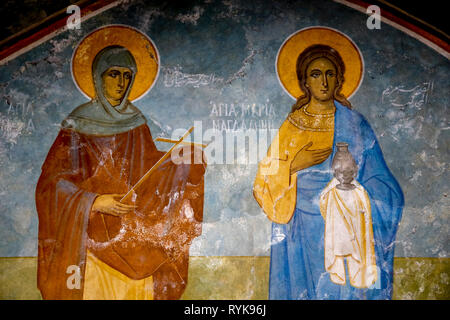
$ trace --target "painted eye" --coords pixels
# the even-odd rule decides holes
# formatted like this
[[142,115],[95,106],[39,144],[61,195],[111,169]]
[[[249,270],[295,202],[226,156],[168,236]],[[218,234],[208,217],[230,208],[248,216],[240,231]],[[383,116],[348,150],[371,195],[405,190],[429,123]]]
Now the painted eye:
[[130,79],[131,78],[131,74],[129,73],[125,73],[124,76],[125,79]]

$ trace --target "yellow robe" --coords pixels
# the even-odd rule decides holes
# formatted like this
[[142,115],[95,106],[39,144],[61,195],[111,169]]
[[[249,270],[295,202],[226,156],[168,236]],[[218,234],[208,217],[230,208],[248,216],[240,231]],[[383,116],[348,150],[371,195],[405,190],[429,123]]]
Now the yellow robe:
[[153,278],[152,276],[139,280],[130,279],[120,272],[109,266],[94,256],[91,252],[87,251],[85,277],[83,296],[83,300],[153,300]]
[[293,216],[296,204],[297,194],[297,173],[290,174],[290,167],[291,163],[298,151],[310,142],[313,143],[309,150],[314,150],[328,148],[332,148],[334,133],[334,113],[324,114],[313,114],[307,111],[307,107],[302,107],[289,115],[280,128],[271,145],[265,158],[260,162],[253,189],[254,197],[270,220],[280,224],[287,224]]

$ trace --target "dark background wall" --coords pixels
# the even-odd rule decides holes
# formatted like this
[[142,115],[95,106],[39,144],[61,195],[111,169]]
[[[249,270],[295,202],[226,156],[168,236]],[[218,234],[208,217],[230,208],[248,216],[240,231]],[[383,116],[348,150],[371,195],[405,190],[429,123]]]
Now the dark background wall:
[[0,41],[33,25],[64,9],[71,4],[78,2],[75,0],[26,0],[20,1],[8,0],[4,0],[0,6],[0,28],[1,32],[0,37]]
[[[0,41],[9,37],[57,13],[63,10],[72,4],[84,5],[95,2],[87,0],[24,0],[20,1],[12,0],[4,0],[0,5]],[[388,1],[367,1],[370,3],[379,5],[382,8],[394,13],[406,13],[413,16],[430,25],[448,34],[449,28],[448,19],[446,10],[439,10],[445,2],[437,0],[423,1],[397,0],[390,0]],[[180,7],[189,6],[189,1],[170,1],[174,5]],[[164,5],[167,1],[147,1],[151,3]],[[294,1],[275,0],[275,2],[296,2]],[[317,0],[320,1],[331,1],[329,0]]]

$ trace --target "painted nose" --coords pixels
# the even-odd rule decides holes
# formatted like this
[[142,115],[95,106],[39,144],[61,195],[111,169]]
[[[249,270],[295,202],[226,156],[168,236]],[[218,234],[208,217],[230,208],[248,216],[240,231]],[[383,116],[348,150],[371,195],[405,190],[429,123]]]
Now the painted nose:
[[322,86],[326,89],[328,89],[328,84],[326,75],[322,75]]
[[124,88],[124,78],[122,74],[121,76],[120,74],[119,79],[118,87],[122,89]]

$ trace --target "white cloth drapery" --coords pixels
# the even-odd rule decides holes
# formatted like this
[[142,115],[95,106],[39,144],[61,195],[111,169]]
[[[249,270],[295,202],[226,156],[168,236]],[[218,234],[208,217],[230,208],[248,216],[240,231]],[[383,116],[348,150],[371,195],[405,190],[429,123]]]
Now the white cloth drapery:
[[320,198],[320,210],[325,222],[324,247],[325,257],[325,269],[330,275],[331,281],[337,284],[344,285],[346,282],[346,276],[344,263],[344,259],[346,258],[350,284],[355,287],[362,288],[366,288],[374,284],[377,278],[377,271],[375,255],[370,201],[367,193],[363,187],[355,180],[351,183],[357,187],[351,190],[341,190],[336,187],[340,182],[334,177],[322,192]]

